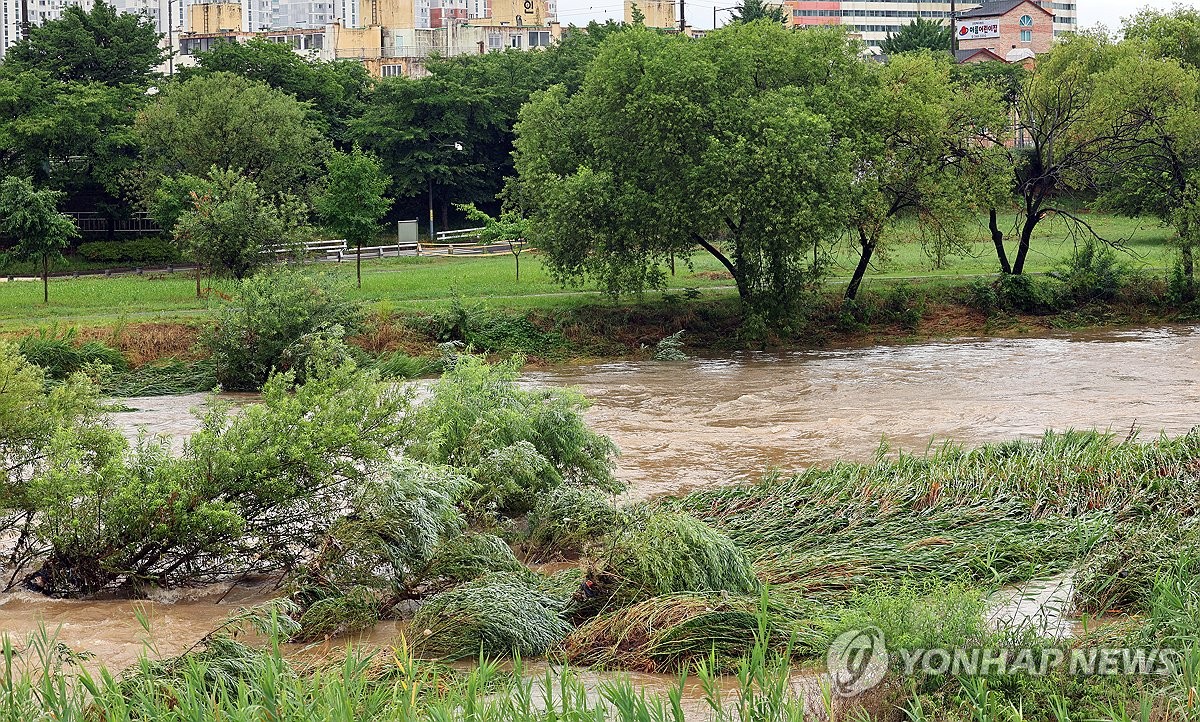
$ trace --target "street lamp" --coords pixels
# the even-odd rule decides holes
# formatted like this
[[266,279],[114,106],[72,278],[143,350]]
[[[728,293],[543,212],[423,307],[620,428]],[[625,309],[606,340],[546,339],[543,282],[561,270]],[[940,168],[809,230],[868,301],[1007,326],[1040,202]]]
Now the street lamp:
[[743,6],[737,5],[739,6],[719,7],[714,6],[713,11],[713,29],[715,30],[717,27],[717,15],[718,11],[730,11],[739,9]]
[[167,28],[168,50],[168,75],[173,76],[174,62],[174,38],[173,29],[174,17],[172,9],[177,0],[167,0]]
[[[428,179],[428,197],[429,201],[428,210],[429,231],[430,243],[434,243],[436,240],[434,222],[434,202],[432,176],[431,174]],[[453,143],[439,144],[438,148],[452,148],[456,151],[464,151],[464,145],[457,141]]]

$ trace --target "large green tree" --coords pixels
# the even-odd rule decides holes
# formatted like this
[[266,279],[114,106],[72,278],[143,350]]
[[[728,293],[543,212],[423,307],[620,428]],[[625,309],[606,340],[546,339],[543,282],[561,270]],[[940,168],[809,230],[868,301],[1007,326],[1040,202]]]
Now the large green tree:
[[144,87],[155,73],[155,68],[166,60],[166,54],[160,44],[161,37],[151,19],[138,13],[120,13],[111,5],[99,0],[94,0],[90,9],[74,5],[66,6],[58,19],[30,26],[28,36],[8,49],[3,65],[4,72],[11,73],[40,69],[60,81],[95,81],[111,85],[130,84]]
[[304,57],[293,51],[289,45],[253,38],[247,43],[222,43],[196,55],[197,67],[181,69],[180,75],[183,79],[218,72],[232,73],[248,79],[264,83],[309,103],[323,131],[340,144],[346,144],[348,122],[361,114],[372,81],[363,63],[350,60],[325,61]]
[[1200,68],[1182,65],[1175,57],[1155,57],[1155,45],[1149,44],[1144,52],[1125,57],[1099,79],[1096,100],[1099,109],[1100,130],[1118,139],[1102,175],[1101,204],[1120,213],[1132,216],[1152,215],[1176,229],[1179,245],[1182,292],[1189,299],[1195,296],[1194,251],[1200,243],[1200,123]]
[[308,105],[288,94],[262,83],[229,73],[219,72],[189,79],[183,83],[168,85],[137,117],[134,128],[141,150],[141,191],[147,200],[152,199],[162,177],[183,174],[203,177],[213,165],[222,170],[237,170],[269,197],[283,192],[308,195],[330,145],[308,118]]
[[1008,192],[1004,151],[986,137],[982,129],[1002,126],[1006,120],[1005,106],[999,91],[982,84],[959,88],[953,80],[949,55],[924,52],[898,55],[876,72],[874,102],[869,104],[859,126],[863,131],[857,138],[850,224],[854,232],[859,258],[845,295],[853,300],[872,260],[899,221],[915,222],[927,253],[938,262],[947,254],[967,250],[969,243],[965,232],[980,210],[988,208]]
[[787,21],[784,6],[767,0],[743,0],[732,12],[732,22],[747,23],[765,19],[769,21],[782,24]]
[[327,178],[325,187],[315,200],[315,207],[325,225],[333,232],[341,235],[356,248],[356,283],[361,289],[361,248],[378,234],[380,221],[391,205],[391,200],[385,197],[389,182],[378,159],[356,148],[347,153],[335,151],[327,161]]
[[43,302],[48,304],[48,277],[50,265],[53,261],[62,257],[62,251],[77,234],[76,226],[70,218],[58,211],[57,206],[62,197],[62,193],[49,189],[39,189],[34,186],[32,179],[11,176],[0,181],[0,231],[13,243],[8,252],[8,256],[15,260],[34,260],[38,264],[43,282]]
[[364,113],[350,123],[349,136],[364,149],[379,157],[392,180],[392,189],[405,213],[419,210],[431,189],[444,220],[454,202],[473,202],[485,207],[494,205],[505,178],[513,174],[513,129],[521,108],[534,92],[559,83],[572,92],[580,87],[585,72],[605,38],[625,31],[622,25],[591,23],[586,29],[566,28],[561,42],[537,53],[513,50],[430,60],[427,66],[431,76],[421,79],[388,79],[377,85],[370,96]]
[[38,184],[66,192],[75,204],[118,204],[125,173],[136,165],[139,145],[131,129],[136,111],[146,101],[143,93],[135,86],[59,80],[42,71],[27,71],[15,74],[0,73],[0,173],[33,177]]
[[697,42],[636,28],[605,41],[578,94],[557,86],[538,96],[521,112],[516,155],[517,176],[508,198],[530,211],[530,240],[543,252],[554,275],[562,281],[595,280],[612,293],[633,292],[661,285],[668,260],[703,248],[730,271],[743,301],[756,312],[777,317],[789,311],[821,271],[819,247],[844,229],[851,181],[849,133],[868,98],[862,83],[865,67],[842,32],[822,29],[796,34],[769,23],[733,24]]

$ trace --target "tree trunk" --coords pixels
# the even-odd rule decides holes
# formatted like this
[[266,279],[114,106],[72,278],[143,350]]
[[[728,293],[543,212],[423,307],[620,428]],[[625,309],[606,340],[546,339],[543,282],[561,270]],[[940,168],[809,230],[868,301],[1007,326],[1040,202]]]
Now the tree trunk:
[[202,264],[198,263],[195,270],[195,284],[196,298],[201,298],[202,294],[201,288],[202,270]]
[[1032,234],[1036,226],[1040,219],[1040,214],[1036,212],[1027,214],[1021,231],[1020,241],[1016,258],[1013,264],[1012,271],[1013,275],[1022,275],[1029,248]]
[[1004,235],[998,226],[998,220],[997,209],[991,208],[989,214],[989,227],[992,239],[996,249],[998,259],[1003,273],[1008,274],[1012,274],[1012,268],[1008,259],[1004,246]]
[[1191,302],[1196,298],[1195,287],[1194,254],[1193,247],[1190,242],[1185,242],[1181,248],[1181,263],[1185,278],[1185,287],[1184,292],[1186,301]]
[[877,245],[877,240],[868,237],[864,230],[859,230],[861,252],[859,261],[845,293],[845,299],[853,301],[856,297],[862,281],[869,266],[870,260]]
[[740,297],[743,302],[749,302],[750,293],[744,279],[732,262],[719,250],[709,242],[698,236],[693,236],[695,242],[707,251],[712,255],[724,266],[734,279]]
[[361,290],[361,251],[362,247],[361,241],[356,244],[356,271],[357,287]]
[[43,303],[48,305],[48,271],[49,259],[48,255],[42,255],[42,267],[43,293],[44,296]]
[[519,261],[520,251],[514,251],[513,255],[515,259],[516,275],[516,281],[520,281],[520,268]]
[[670,273],[673,278],[676,274],[675,261],[674,255],[672,252],[669,257],[669,263]]

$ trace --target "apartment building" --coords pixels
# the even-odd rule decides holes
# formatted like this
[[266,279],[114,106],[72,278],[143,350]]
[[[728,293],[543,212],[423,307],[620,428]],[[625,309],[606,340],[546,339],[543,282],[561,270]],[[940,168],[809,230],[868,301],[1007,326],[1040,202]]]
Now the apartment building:
[[[784,0],[783,4],[794,26],[825,25],[846,25],[869,45],[876,47],[886,38],[889,32],[895,32],[918,17],[949,22],[951,11],[951,2],[915,0]],[[1059,2],[1051,0],[1038,0],[1038,4],[1053,16],[1052,27],[1054,35],[1078,30],[1077,4],[1074,0]],[[966,12],[990,2],[955,2],[954,8],[956,15]]]

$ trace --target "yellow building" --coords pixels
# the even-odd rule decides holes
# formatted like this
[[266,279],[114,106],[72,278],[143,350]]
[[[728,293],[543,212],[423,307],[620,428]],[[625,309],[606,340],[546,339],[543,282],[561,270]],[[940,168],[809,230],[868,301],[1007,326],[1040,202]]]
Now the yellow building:
[[499,25],[538,26],[545,25],[550,14],[545,0],[491,0],[491,16],[487,18],[477,18],[469,20],[470,25],[492,26]]
[[200,34],[218,33],[231,31],[236,32],[242,31],[242,9],[240,3],[202,3],[189,6],[187,14],[187,25],[184,32]]
[[634,19],[634,6],[644,17],[643,23],[646,27],[663,28],[674,28],[678,26],[678,19],[675,0],[624,0],[624,18],[626,23],[632,23]]

